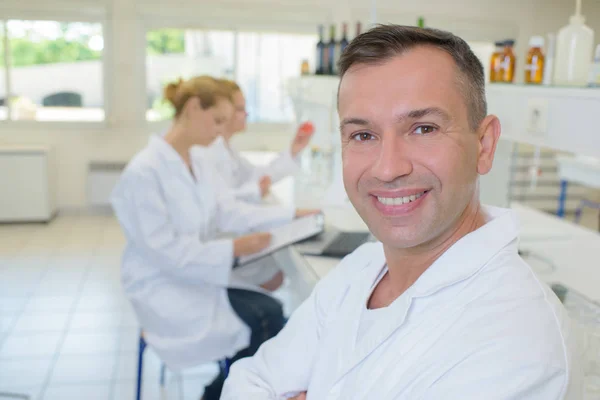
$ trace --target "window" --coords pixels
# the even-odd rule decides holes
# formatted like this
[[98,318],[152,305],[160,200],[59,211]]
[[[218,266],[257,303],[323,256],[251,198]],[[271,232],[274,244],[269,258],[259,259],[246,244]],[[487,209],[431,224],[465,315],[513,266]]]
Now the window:
[[5,95],[4,113],[11,120],[63,121],[104,121],[104,95],[102,54],[104,46],[102,27],[100,23],[17,20],[5,21],[7,35],[2,42],[8,46],[8,56],[4,66],[9,69],[9,80],[3,88],[10,87],[10,95]]
[[146,36],[147,48],[147,90],[148,102],[147,121],[157,121],[171,118],[173,114],[172,107],[163,100],[163,89],[165,85],[180,78],[185,79],[204,74],[219,77],[234,78],[234,51],[235,33],[230,31],[213,31],[170,29],[161,29],[148,32]]
[[151,121],[165,120],[171,117],[173,112],[170,106],[163,101],[162,90],[167,83],[175,80],[205,74],[237,80],[242,88],[246,97],[250,122],[289,122],[293,120],[293,109],[288,98],[285,85],[288,78],[300,75],[302,60],[306,59],[314,65],[314,56],[317,39],[315,35],[222,31],[162,29],[147,32],[147,72],[148,106],[147,119]]
[[302,60],[307,59],[310,65],[314,65],[314,58],[317,39],[315,35],[305,35],[240,32],[237,47],[238,55],[236,69],[236,78],[245,93],[250,122],[288,122],[293,120],[293,108],[286,91],[286,83],[289,78],[300,75]]
[[6,75],[5,60],[5,28],[4,23],[0,20],[0,120],[7,120],[8,109],[6,105],[7,101]]

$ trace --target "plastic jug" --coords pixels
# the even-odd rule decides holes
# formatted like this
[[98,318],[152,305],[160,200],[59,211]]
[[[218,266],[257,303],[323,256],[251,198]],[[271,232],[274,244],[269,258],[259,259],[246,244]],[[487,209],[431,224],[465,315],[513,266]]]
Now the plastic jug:
[[592,29],[585,25],[585,19],[581,13],[581,0],[576,0],[576,14],[570,17],[570,23],[559,31],[557,39],[557,44],[554,71],[554,85],[579,86],[586,86],[588,81],[594,43],[594,33]]

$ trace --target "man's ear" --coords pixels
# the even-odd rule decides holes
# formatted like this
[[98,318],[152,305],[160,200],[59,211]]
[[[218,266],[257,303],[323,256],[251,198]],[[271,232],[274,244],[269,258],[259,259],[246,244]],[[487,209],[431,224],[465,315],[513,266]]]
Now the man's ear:
[[479,148],[477,168],[477,172],[481,175],[485,175],[491,170],[497,145],[501,132],[501,127],[499,119],[495,115],[490,115],[483,120],[478,131],[479,141]]

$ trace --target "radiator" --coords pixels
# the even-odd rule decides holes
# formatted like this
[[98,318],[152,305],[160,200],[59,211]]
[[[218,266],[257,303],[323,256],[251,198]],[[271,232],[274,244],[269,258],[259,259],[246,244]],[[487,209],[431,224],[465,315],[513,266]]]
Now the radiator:
[[92,162],[89,164],[87,184],[87,197],[88,205],[92,207],[110,207],[110,195],[127,163],[117,162]]

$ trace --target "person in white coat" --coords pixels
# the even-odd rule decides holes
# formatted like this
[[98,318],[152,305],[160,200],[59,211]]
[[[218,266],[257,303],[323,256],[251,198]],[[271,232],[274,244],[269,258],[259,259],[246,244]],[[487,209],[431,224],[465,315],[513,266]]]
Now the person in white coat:
[[383,24],[357,37],[346,49],[340,60],[339,113],[341,128],[344,186],[355,209],[381,243],[366,244],[348,257],[322,280],[277,336],[263,345],[255,356],[233,364],[221,399],[396,400],[462,400],[473,399],[518,400],[581,399],[582,377],[577,357],[575,336],[565,309],[551,290],[536,275],[518,254],[518,224],[512,210],[484,207],[479,203],[478,176],[490,171],[501,130],[499,120],[486,112],[484,67],[463,40],[445,31]]
[[252,164],[245,158],[231,145],[230,141],[233,136],[242,132],[246,129],[247,114],[245,98],[241,89],[235,82],[225,79],[217,79],[223,88],[231,95],[234,107],[234,112],[223,133],[211,146],[211,151],[214,158],[215,165],[221,176],[223,184],[230,188],[238,199],[254,203],[261,202],[264,197],[268,195],[271,185],[286,177],[295,174],[299,169],[299,156],[308,144],[314,132],[314,127],[309,123],[302,124],[298,129],[289,149],[280,153],[275,159],[265,166],[256,166]]
[[[233,239],[216,239],[217,235],[224,232],[244,234],[252,230],[264,230],[310,212],[271,206],[263,207],[236,202],[231,196],[221,196],[214,189],[215,172],[206,160],[206,148],[217,136],[232,110],[230,98],[213,79],[196,78],[169,85],[164,95],[174,106],[177,115],[167,135],[152,137],[148,145],[131,160],[115,188],[111,200],[127,241],[122,261],[122,280],[124,289],[134,308],[147,341],[169,367],[178,369],[227,358],[235,359],[253,354],[260,344],[277,333],[284,323],[281,304],[254,286],[235,280],[232,271],[236,257],[252,254],[266,247],[271,239],[268,233],[252,233]],[[205,391],[205,400],[219,399],[224,377],[222,373]]]

